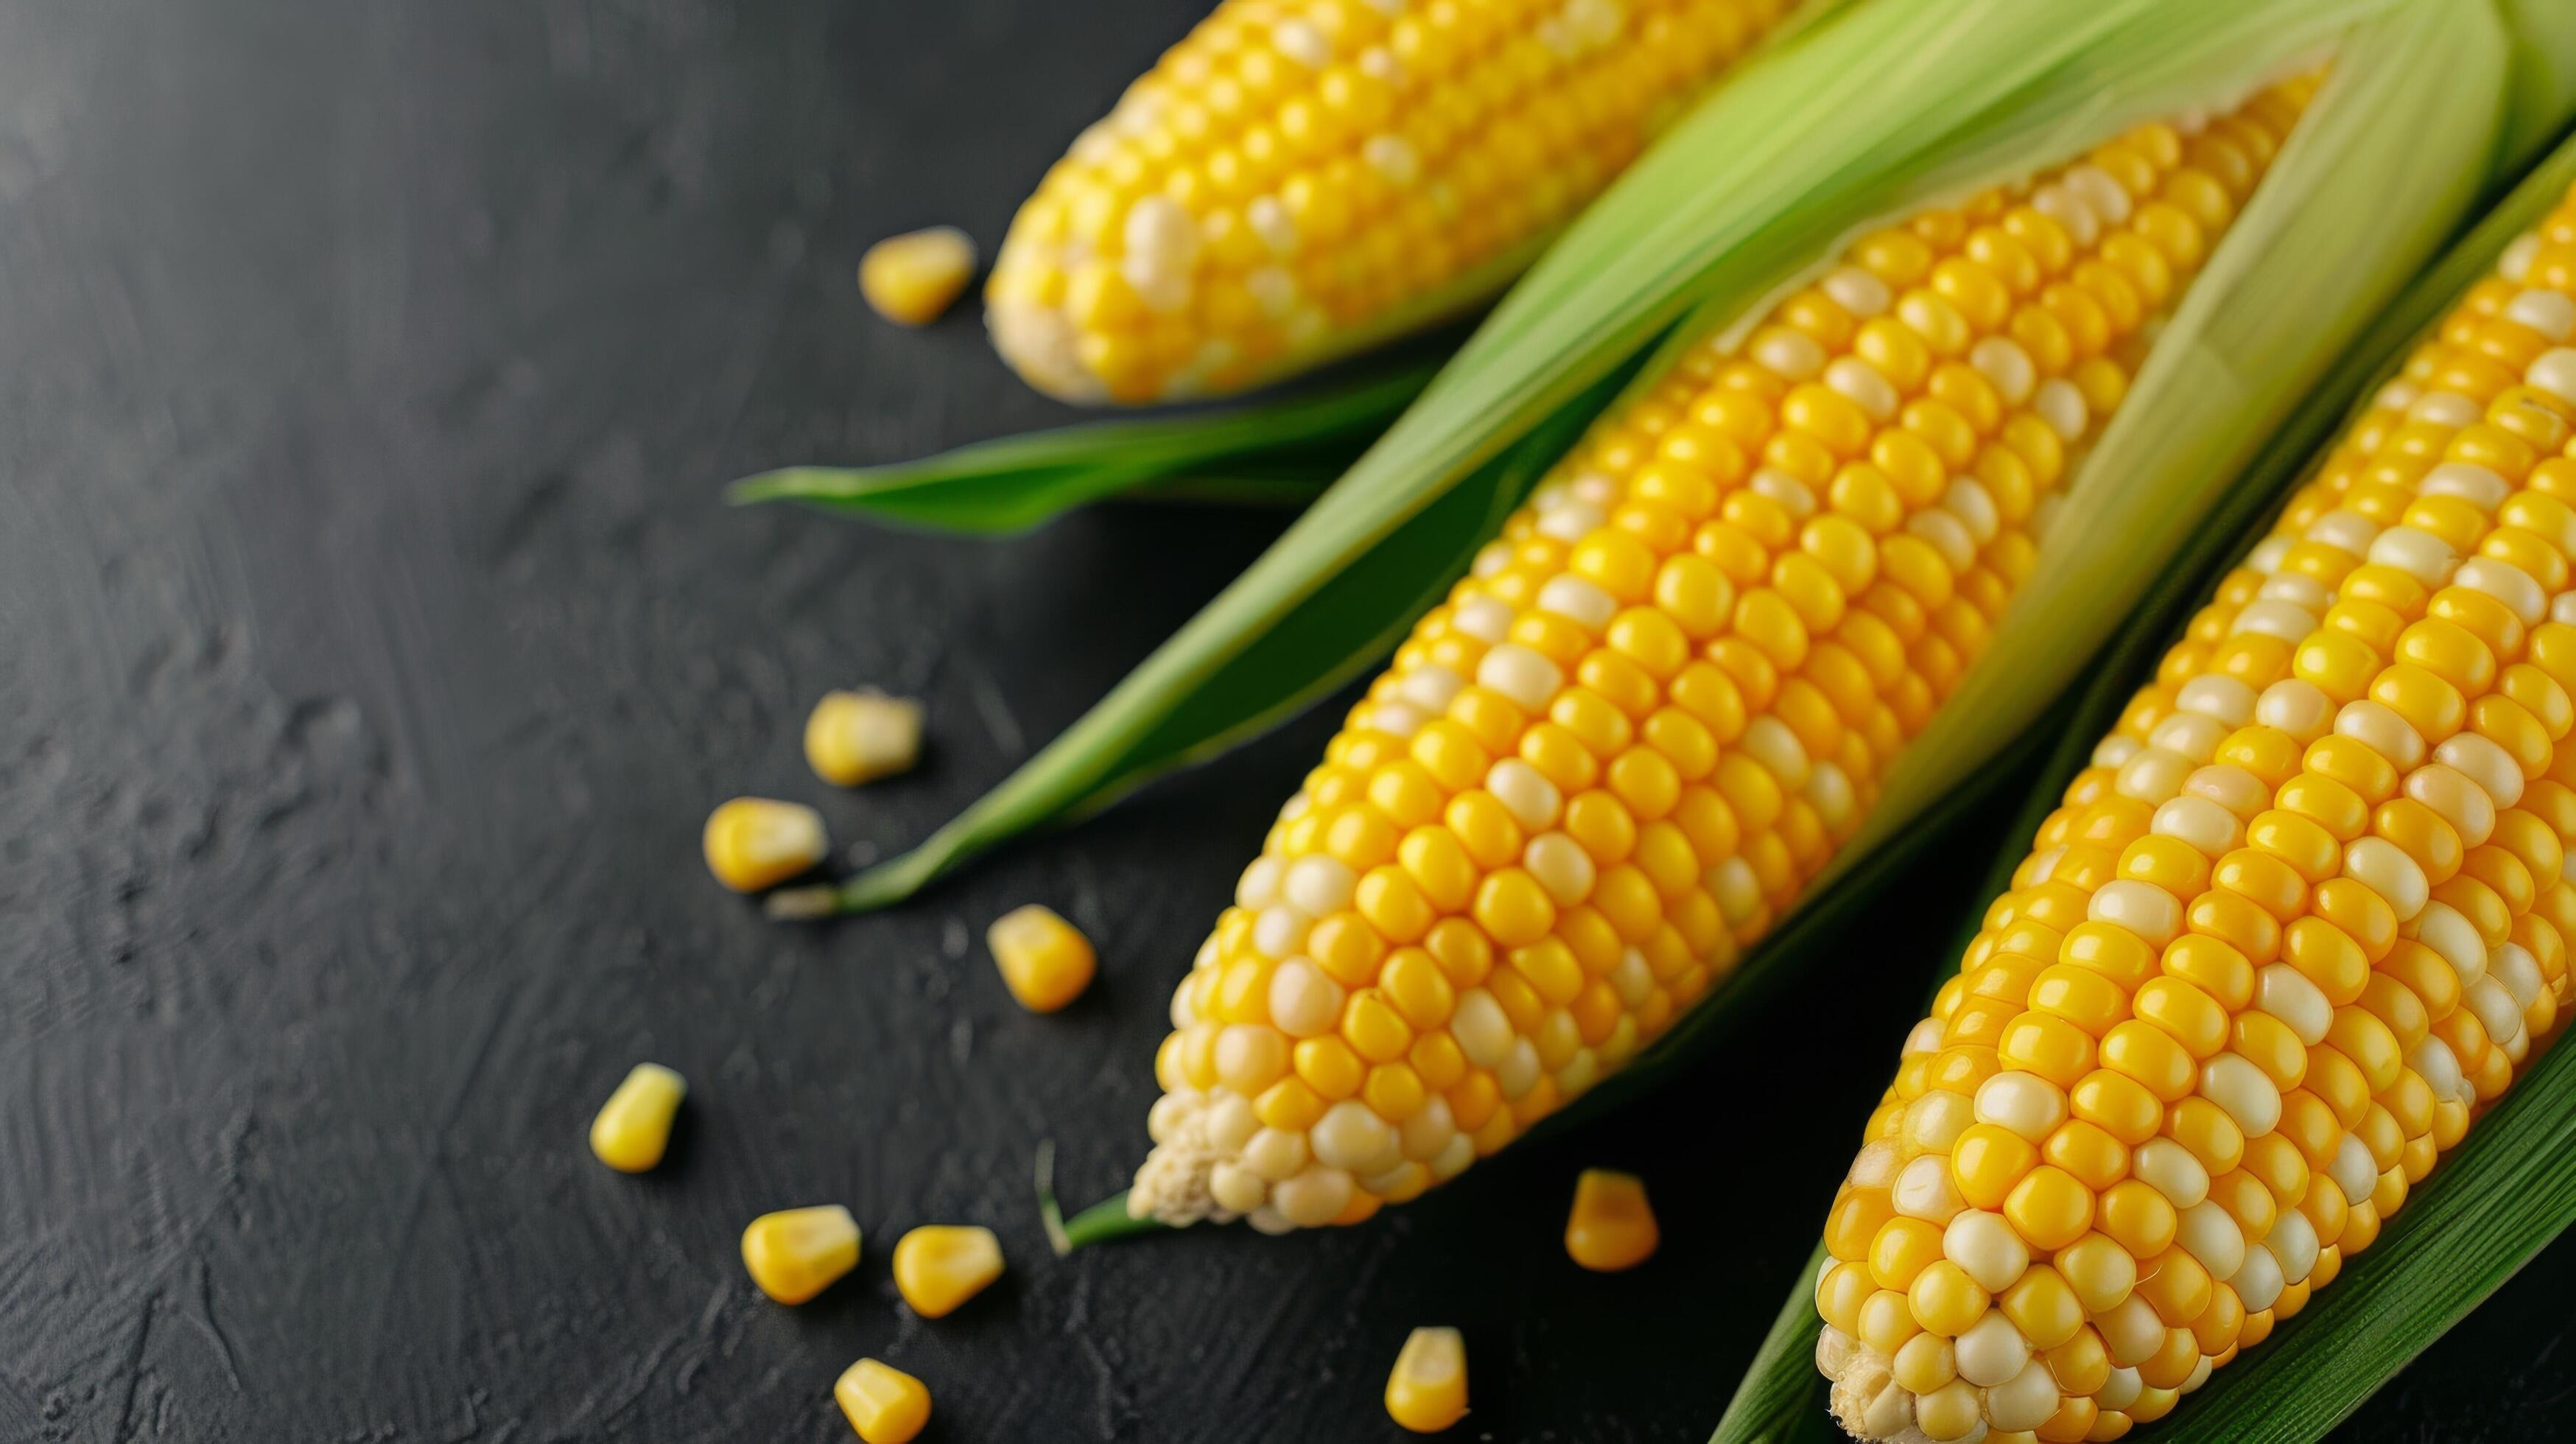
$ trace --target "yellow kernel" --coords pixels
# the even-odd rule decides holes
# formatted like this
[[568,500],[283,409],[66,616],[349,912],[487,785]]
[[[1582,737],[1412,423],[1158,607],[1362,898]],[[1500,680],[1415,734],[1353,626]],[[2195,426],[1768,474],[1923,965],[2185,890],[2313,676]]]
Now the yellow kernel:
[[805,755],[817,776],[834,785],[853,786],[909,770],[918,759],[924,711],[918,702],[869,691],[835,691],[827,693],[810,714],[804,737]]
[[892,1271],[898,1289],[909,1306],[924,1319],[944,1317],[1000,1277],[1005,1265],[996,1235],[989,1229],[977,1226],[930,1225],[913,1228],[898,1242],[892,1256]]
[[861,1231],[847,1207],[830,1205],[778,1211],[760,1216],[745,1228],[741,1243],[743,1261],[755,1284],[773,1301],[794,1306],[814,1297],[853,1268],[860,1255]]
[[909,1444],[927,1424],[932,1404],[927,1388],[920,1380],[872,1358],[862,1358],[839,1377],[833,1392],[858,1437],[867,1444]]
[[1023,1007],[1034,1013],[1051,1013],[1068,1005],[1088,986],[1097,968],[1092,943],[1070,923],[1043,905],[1031,904],[1018,908],[995,921],[988,931],[988,945],[1008,989]]
[[1634,1267],[1652,1255],[1659,1242],[1658,1227],[1641,1180],[1634,1175],[1605,1169],[1586,1169],[1580,1174],[1564,1237],[1568,1254],[1578,1265],[1595,1272],[1615,1272]]
[[905,326],[922,327],[942,315],[972,280],[978,255],[972,239],[955,227],[940,226],[894,236],[877,242],[862,256],[858,280],[868,304],[886,319]]
[[1463,1337],[1455,1327],[1423,1327],[1414,1329],[1400,1351],[1386,1386],[1385,1401],[1390,1418],[1413,1433],[1437,1433],[1452,1427],[1467,1411],[1467,1374]]
[[637,1064],[597,1114],[590,1131],[592,1152],[605,1164],[622,1172],[641,1173],[656,1167],[665,1153],[676,1112],[686,1092],[686,1081],[675,1071],[655,1063]]
[[715,809],[706,823],[702,839],[704,855],[712,874],[726,887],[742,894],[761,891],[804,873],[819,863],[830,848],[822,816],[811,807],[775,800],[745,797],[729,800]]

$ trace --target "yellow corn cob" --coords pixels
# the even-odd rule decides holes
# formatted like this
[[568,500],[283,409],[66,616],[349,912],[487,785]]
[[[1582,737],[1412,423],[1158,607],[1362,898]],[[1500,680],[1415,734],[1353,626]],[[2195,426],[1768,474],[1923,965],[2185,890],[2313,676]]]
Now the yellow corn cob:
[[1174,998],[1149,1128],[1157,1144],[1128,1195],[1132,1212],[1174,1223],[1245,1215],[1265,1230],[1357,1220],[1456,1175],[1619,1065],[1721,979],[1861,823],[1888,762],[1955,686],[2033,560],[2052,491],[2122,397],[2151,319],[2171,305],[2269,161],[2310,86],[2274,89],[2206,127],[2144,126],[2026,189],[1991,192],[1859,240],[1836,269],[1779,304],[1736,355],[1707,344],[1588,436],[1402,647],[1283,813]]
[[2551,1034],[2567,1001],[2576,895],[2562,874],[2576,823],[2576,748],[2559,749],[2576,719],[2576,453],[2576,198],[2466,296],[2192,624],[2072,786],[1905,1052],[1827,1221],[1819,1354],[1839,1421],[1864,1439],[2107,1440],[2158,1417],[2334,1278]]
[[1074,144],[1013,221],[988,287],[989,321],[1000,353],[1034,386],[1070,400],[1134,403],[1232,391],[1400,331],[1489,293],[1527,260],[1531,244],[1591,199],[1714,73],[1791,7],[1778,0],[1226,0]]

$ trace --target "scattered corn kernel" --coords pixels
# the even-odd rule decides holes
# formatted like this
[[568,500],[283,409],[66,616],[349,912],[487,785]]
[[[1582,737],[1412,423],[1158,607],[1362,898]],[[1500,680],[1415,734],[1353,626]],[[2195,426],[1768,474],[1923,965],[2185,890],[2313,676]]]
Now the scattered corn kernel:
[[915,327],[926,325],[944,313],[972,280],[978,256],[973,241],[958,228],[940,226],[889,237],[870,247],[860,263],[859,282],[866,301],[883,317],[898,324]]
[[1651,1256],[1659,1244],[1659,1231],[1641,1180],[1633,1174],[1601,1169],[1587,1169],[1580,1174],[1565,1233],[1567,1253],[1582,1267],[1597,1272],[1618,1272],[1635,1266]]
[[981,1226],[932,1226],[915,1227],[903,1236],[893,1253],[893,1274],[900,1293],[916,1313],[927,1319],[943,1318],[995,1281],[1004,1272],[1004,1260],[995,1233]]
[[854,786],[910,770],[919,756],[924,711],[918,702],[869,691],[836,690],[826,694],[810,714],[804,738],[805,753],[814,772],[825,781],[840,786]]
[[737,798],[720,805],[709,817],[702,839],[706,860],[716,879],[728,888],[741,893],[759,892],[804,873],[820,862],[830,847],[822,815],[808,806],[760,798]]
[[626,1173],[642,1173],[655,1168],[664,1156],[677,1110],[686,1092],[686,1081],[675,1071],[655,1063],[637,1064],[596,1115],[589,1134],[593,1153],[610,1167]]
[[744,1231],[741,1248],[746,1269],[763,1292],[778,1303],[795,1305],[813,1298],[856,1266],[861,1250],[861,1232],[849,1209],[838,1204],[772,1212],[755,1219]]
[[1024,1008],[1037,1013],[1051,1013],[1069,1005],[1088,985],[1095,973],[1096,961],[1092,944],[1078,929],[1047,907],[1033,904],[1018,908],[994,922],[988,931],[988,945],[1007,987]]
[[1426,1434],[1441,1432],[1453,1426],[1467,1411],[1467,1371],[1461,1331],[1448,1327],[1421,1327],[1414,1329],[1400,1351],[1386,1386],[1385,1403],[1391,1419],[1410,1432]]
[[872,1358],[863,1358],[846,1370],[835,1385],[834,1395],[860,1439],[867,1444],[909,1444],[927,1424],[932,1403],[926,1386],[918,1379]]

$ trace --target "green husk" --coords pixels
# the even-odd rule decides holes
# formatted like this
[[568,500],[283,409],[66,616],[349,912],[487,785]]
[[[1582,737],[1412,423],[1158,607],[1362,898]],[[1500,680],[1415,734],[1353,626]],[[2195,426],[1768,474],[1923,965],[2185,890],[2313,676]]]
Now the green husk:
[[[2138,120],[2236,96],[2379,16],[2410,18],[2451,77],[2502,71],[2504,48],[2491,19],[2442,22],[2423,0],[1868,0],[1741,71],[1640,160],[1527,276],[1384,437],[1253,566],[1078,723],[952,825],[834,893],[832,908],[852,911],[894,902],[977,851],[1048,818],[1094,810],[1157,775],[1238,742],[1376,660],[1440,591],[1386,582],[1442,575],[1436,566],[1393,573],[1375,564],[1391,543],[1419,555],[1464,558],[1513,497],[1481,485],[1460,505],[1453,490],[1507,456],[1516,475],[1530,476],[1568,442],[1606,384],[1677,322],[1732,317],[1792,279],[1860,225],[1986,181],[2021,176]],[[2205,481],[2172,507],[2127,495],[2233,471],[2285,405],[2441,236],[2482,175],[2500,121],[2373,71],[2377,86],[2338,78],[2345,117],[2331,139],[2294,144],[2275,169],[2308,176],[2297,196],[2356,202],[2330,179],[2343,142],[2405,136],[2384,155],[2366,152],[2374,222],[2338,236],[2301,222],[2294,199],[2256,202],[2207,271],[2234,306],[2194,291],[2090,466],[2105,519],[2152,510],[2142,544],[2086,550],[2091,576],[2060,563],[2051,574],[2058,596],[2134,596],[2217,486]],[[2037,666],[2001,669],[1952,736],[1893,783],[1881,838],[2022,728],[2108,627],[2099,621]],[[2260,282],[2315,303],[2292,327],[2251,288]],[[2313,277],[2331,263],[2351,275],[2327,297]],[[2406,102],[2375,122],[2361,100]],[[2032,601],[2018,616],[2056,616],[2067,609]]]
[[[2270,1340],[2218,1373],[2167,1420],[2129,1436],[2142,1441],[2217,1438],[2295,1443],[2320,1438],[2576,1217],[2576,1074],[2557,1049],[2446,1160],[2372,1248]],[[2104,654],[2065,722],[2046,729],[2061,738],[2011,836],[2031,837],[2197,602],[2253,540],[2370,383],[2383,377],[2513,237],[2547,211],[2576,178],[2576,140],[2560,147],[2390,307],[2297,412]],[[1713,1437],[1713,1444],[1768,1444],[1837,1440],[1811,1354],[1819,1324],[1810,1299],[1821,1250],[1804,1267]],[[1937,974],[1949,976],[1986,899],[2001,891],[2022,854],[2016,849],[2000,860]]]
[[791,467],[746,478],[728,489],[736,504],[786,500],[886,522],[962,533],[993,534],[1026,530],[1076,506],[1120,495],[1257,504],[1296,504],[1310,500],[1344,471],[1427,384],[1445,358],[1446,349],[1432,341],[1292,390],[1220,408],[1088,423],[976,443],[915,461],[865,468]]

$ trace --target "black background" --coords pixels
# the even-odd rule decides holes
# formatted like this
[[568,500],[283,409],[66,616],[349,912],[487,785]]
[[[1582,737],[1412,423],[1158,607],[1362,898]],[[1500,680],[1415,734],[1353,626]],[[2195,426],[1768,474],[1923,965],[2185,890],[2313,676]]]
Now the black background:
[[[899,912],[820,930],[781,931],[707,880],[695,836],[709,806],[738,791],[821,798],[797,753],[804,710],[827,687],[871,682],[928,699],[934,756],[914,777],[823,801],[839,842],[890,853],[1000,778],[1254,555],[1281,520],[1265,513],[1110,507],[998,545],[898,536],[807,514],[724,510],[721,481],[784,460],[885,460],[1060,418],[990,357],[971,306],[922,335],[868,315],[850,274],[866,241],[919,223],[958,222],[990,246],[1047,161],[1195,16],[1193,1],[0,0],[0,1439],[238,1441],[844,1440],[829,1383],[863,1353],[929,1380],[939,1441],[1384,1439],[1383,1372],[1412,1325],[1466,1328],[1477,1410],[1455,1438],[1702,1440],[1782,1294],[2000,823],[1987,821],[1707,1067],[1602,1127],[1515,1151],[1369,1227],[1273,1241],[1236,1228],[1048,1258],[1028,1196],[1032,1147],[1053,1136],[1075,1202],[1111,1191],[1139,1155],[1166,994],[1329,725],[1317,716],[1073,834],[1023,844]],[[2562,1438],[2575,1251],[2562,1245],[2382,1395],[2350,1440]],[[757,1298],[735,1258],[739,1228],[760,1210],[837,1199],[863,1220],[870,1252],[853,1279],[792,1312]],[[981,949],[983,924],[1022,900],[1056,904],[1102,945],[1103,980],[1067,1014],[1033,1019],[1010,1004]],[[1659,1258],[1620,1278],[1579,1274],[1556,1241],[1575,1169],[1599,1162],[1646,1173],[1666,1228]],[[955,1317],[924,1324],[897,1303],[882,1260],[905,1227],[981,1221],[1001,1231],[1014,1273]],[[633,1061],[676,1065],[696,1086],[671,1163],[642,1180],[608,1173],[582,1147],[588,1115]]]

